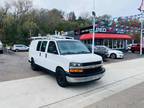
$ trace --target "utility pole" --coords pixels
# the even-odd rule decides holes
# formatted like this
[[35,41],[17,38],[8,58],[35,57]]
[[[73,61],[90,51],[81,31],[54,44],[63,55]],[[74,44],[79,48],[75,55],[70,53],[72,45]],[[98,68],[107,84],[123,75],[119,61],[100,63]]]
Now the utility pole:
[[143,47],[142,49],[143,45],[143,29],[144,31],[143,26],[143,20],[141,18],[141,30],[140,43],[140,55],[142,55],[143,50],[142,52]]
[[92,54],[94,54],[94,50],[95,42],[95,20],[96,16],[95,11],[95,0],[93,0],[93,9],[92,13],[93,19],[93,31],[92,44]]
[[142,54],[143,50],[142,52],[143,46],[143,29],[144,31],[143,24],[143,19],[142,19],[144,12],[144,0],[142,0],[140,7],[138,9],[141,13],[141,30],[140,43],[140,55],[142,55]]

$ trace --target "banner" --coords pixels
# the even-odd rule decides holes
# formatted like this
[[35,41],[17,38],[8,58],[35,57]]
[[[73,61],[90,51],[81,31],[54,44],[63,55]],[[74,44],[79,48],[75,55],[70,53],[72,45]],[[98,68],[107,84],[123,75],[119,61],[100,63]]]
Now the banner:
[[144,49],[144,37],[143,35],[143,40],[142,45]]

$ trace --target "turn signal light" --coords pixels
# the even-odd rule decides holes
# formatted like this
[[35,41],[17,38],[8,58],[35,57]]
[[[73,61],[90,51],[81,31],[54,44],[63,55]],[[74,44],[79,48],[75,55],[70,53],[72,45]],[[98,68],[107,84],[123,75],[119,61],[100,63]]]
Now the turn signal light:
[[84,71],[81,69],[70,69],[69,72],[72,73],[79,73]]

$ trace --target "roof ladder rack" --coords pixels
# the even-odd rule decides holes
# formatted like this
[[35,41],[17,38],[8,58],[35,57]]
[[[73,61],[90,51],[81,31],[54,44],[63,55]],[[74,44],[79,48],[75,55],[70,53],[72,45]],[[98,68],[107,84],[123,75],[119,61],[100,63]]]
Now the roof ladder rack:
[[75,39],[72,37],[68,36],[54,35],[48,35],[46,36],[41,36],[35,37],[31,37],[30,40],[33,40],[46,39],[52,40],[57,39]]

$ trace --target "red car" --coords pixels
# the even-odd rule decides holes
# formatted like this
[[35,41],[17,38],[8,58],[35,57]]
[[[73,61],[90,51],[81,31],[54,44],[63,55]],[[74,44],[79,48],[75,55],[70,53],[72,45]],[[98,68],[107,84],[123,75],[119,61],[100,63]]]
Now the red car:
[[[139,53],[140,49],[140,44],[135,44],[137,45],[132,45],[131,48],[131,50],[133,53],[138,51]],[[144,46],[142,49],[143,53],[144,51]]]

